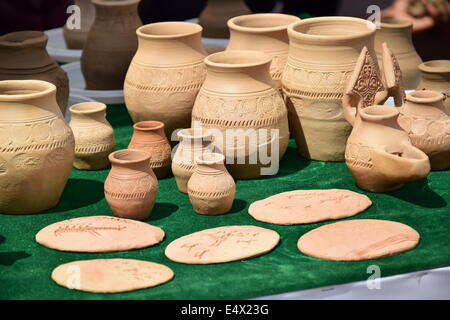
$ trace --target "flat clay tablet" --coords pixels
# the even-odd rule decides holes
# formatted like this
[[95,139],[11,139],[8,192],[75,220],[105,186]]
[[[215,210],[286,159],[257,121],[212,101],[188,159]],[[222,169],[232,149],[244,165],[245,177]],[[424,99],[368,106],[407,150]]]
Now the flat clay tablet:
[[42,245],[50,248],[62,251],[81,252],[106,252],[123,251],[144,248],[154,245],[162,241],[164,237],[164,231],[157,227],[138,221],[108,216],[91,216],[66,220],[49,225],[38,232],[36,236],[36,241]]
[[420,237],[419,233],[410,227],[404,224],[396,222],[383,220],[363,219],[359,220],[350,220],[333,223],[319,227],[301,236],[297,245],[299,250],[304,254],[318,258],[329,260],[342,261],[355,261],[373,259],[394,255],[414,248],[418,244]]
[[54,269],[51,276],[54,281],[61,286],[82,291],[98,293],[114,293],[130,291],[157,286],[173,279],[174,275],[173,271],[169,268],[161,264],[145,261],[129,259],[98,259],[94,260],[84,260],[71,262],[61,265]]
[[271,251],[278,243],[280,238],[277,232],[264,228],[253,226],[225,226],[201,231],[184,236],[170,243],[166,248],[165,253],[168,258],[176,262],[191,264],[206,264],[221,263],[245,259],[255,257]]
[[250,206],[248,212],[253,218],[257,220],[274,224],[287,225],[313,223],[328,220],[340,219],[356,215],[371,206],[372,202],[367,196],[352,191],[339,189],[329,189],[325,190],[299,190],[281,193],[259,201],[253,202]]

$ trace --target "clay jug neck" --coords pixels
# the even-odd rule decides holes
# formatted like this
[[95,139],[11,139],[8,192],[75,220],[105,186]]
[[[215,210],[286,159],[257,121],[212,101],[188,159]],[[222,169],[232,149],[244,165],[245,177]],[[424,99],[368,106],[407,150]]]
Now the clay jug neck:
[[440,92],[428,90],[419,90],[411,93],[406,96],[406,102],[405,106],[410,114],[414,114],[421,115],[421,117],[439,118],[446,115],[446,109],[443,102],[444,100],[444,95]]
[[224,16],[230,16],[230,13],[239,12],[244,12],[249,10],[244,0],[225,0],[227,1],[219,0],[208,0],[207,5],[204,10],[205,11],[212,15],[216,15],[221,17]]
[[450,83],[450,60],[435,60],[429,61],[423,63],[419,65],[419,68],[422,73],[423,79],[427,81],[436,82],[446,83]]
[[190,128],[188,129],[184,129],[180,130],[177,134],[181,145],[186,149],[201,150],[207,147],[212,141],[212,134],[208,133],[201,130],[197,130],[194,128]]
[[[407,53],[411,51],[415,51],[412,41],[412,23],[408,21],[399,20],[395,19],[386,19],[381,21],[381,28],[377,30],[377,34],[376,41],[380,43],[380,44],[384,42],[388,43],[392,52],[394,52],[398,55],[403,53]],[[378,47],[382,46],[375,46]]]
[[74,105],[69,109],[72,115],[72,123],[76,123],[79,126],[91,126],[102,123],[106,123],[106,105],[102,103],[96,102],[84,102],[86,103],[81,103]]
[[397,120],[399,115],[399,111],[396,107],[378,106],[371,106],[360,110],[359,115],[362,122],[369,125],[376,126],[383,126],[387,127],[398,128]]
[[134,131],[131,143],[150,144],[164,140],[167,140],[164,131],[164,123],[157,121],[143,121],[136,123],[133,127]]
[[111,173],[117,176],[121,176],[126,178],[128,176],[133,177],[137,175],[146,175],[151,170],[150,163],[150,155],[143,151],[131,149],[127,149],[114,152],[109,155],[109,159],[112,165]]
[[93,5],[91,0],[75,0],[75,5],[79,6],[81,13],[81,18],[80,22],[81,26],[81,30],[85,30],[88,31],[93,22],[95,18],[95,10],[94,5]]
[[106,21],[110,22],[113,20],[121,19],[122,17],[131,15],[138,16],[137,9],[140,0],[92,0],[92,4],[94,5],[95,9],[95,22]]
[[207,175],[217,175],[226,173],[227,171],[224,164],[225,156],[221,154],[215,153],[206,153],[201,155],[200,155],[195,159],[196,163],[196,172]]

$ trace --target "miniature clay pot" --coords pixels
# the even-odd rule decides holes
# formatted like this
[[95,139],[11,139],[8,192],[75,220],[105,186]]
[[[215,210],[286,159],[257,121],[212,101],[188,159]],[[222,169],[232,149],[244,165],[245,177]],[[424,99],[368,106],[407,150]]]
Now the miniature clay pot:
[[195,169],[195,161],[196,157],[212,151],[211,145],[212,137],[211,133],[208,133],[199,129],[191,128],[179,130],[177,133],[180,142],[176,147],[172,162],[172,169],[178,188],[180,192],[187,193],[187,184]]
[[21,31],[7,34],[0,37],[0,80],[25,80],[30,79],[47,81],[53,84],[57,87],[56,100],[64,116],[67,107],[69,95],[69,81],[66,73],[49,55],[46,50],[46,46],[48,41],[48,37],[45,33],[38,31]]
[[407,135],[400,127],[397,122],[399,114],[398,108],[383,106],[371,106],[359,110],[354,123],[354,127],[348,141],[345,156],[347,166],[361,189],[372,192],[390,192],[401,188],[405,182],[419,180],[426,177],[430,170],[430,163],[426,154],[412,145]]
[[200,214],[211,215],[217,215],[225,213],[231,210],[235,196],[236,188],[235,182],[225,167],[224,162],[225,158],[222,154],[214,153],[208,153],[200,155],[196,158],[196,167],[194,172],[188,182],[187,189],[190,201],[195,211]]
[[277,88],[281,88],[281,78],[286,64],[289,48],[289,40],[287,32],[287,27],[289,24],[300,20],[297,16],[277,13],[262,13],[260,14],[252,14],[235,17],[229,20],[228,24],[230,31],[230,39],[227,50],[253,50],[262,51],[272,56],[270,71],[271,76]]
[[73,165],[76,168],[82,170],[102,170],[110,165],[108,157],[110,153],[114,151],[115,144],[113,128],[106,119],[106,105],[99,102],[85,102],[74,105],[69,109],[72,115],[70,125],[74,134],[75,140],[75,157]]
[[403,84],[406,89],[415,89],[421,80],[421,75],[418,67],[422,62],[422,60],[415,49],[412,40],[412,22],[394,19],[381,20],[381,28],[377,30],[375,38],[375,51],[377,55],[380,66],[381,66],[382,56],[382,45],[385,41],[397,59],[401,69],[403,78]]
[[79,20],[79,29],[71,27],[72,22],[69,16],[68,22],[64,25],[63,34],[66,45],[68,49],[76,49],[80,50],[83,49],[88,33],[93,22],[95,18],[95,9],[93,5],[91,0],[75,0],[74,5],[78,6],[80,11],[79,12],[80,15]]
[[125,103],[134,122],[150,120],[164,121],[166,136],[172,141],[172,132],[176,129],[190,127],[190,117],[195,98],[205,78],[206,70],[203,61],[206,54],[201,41],[201,34],[202,28],[198,25],[186,22],[161,22],[142,26],[136,32],[139,39],[139,47],[128,70],[124,86]]
[[116,216],[123,218],[139,220],[146,220],[150,215],[155,203],[158,191],[158,181],[150,166],[150,154],[140,150],[126,149],[111,153],[109,157],[112,167],[104,185],[105,197],[111,209]]
[[427,154],[430,160],[431,166],[431,170],[444,170],[450,168],[450,117],[443,104],[444,96],[441,92],[426,90],[412,92],[406,96],[406,101],[401,110],[399,118],[399,124],[408,134],[412,144]]
[[328,161],[343,161],[346,142],[352,128],[344,119],[342,104],[343,95],[348,81],[364,46],[375,56],[373,49],[373,41],[375,34],[376,26],[370,22],[362,19],[345,17],[321,17],[307,19],[288,25],[288,32],[290,40],[290,49],[287,63],[282,80],[283,91],[286,97],[286,102],[289,113],[290,129],[296,141],[298,151],[303,157],[315,160]]
[[95,19],[89,31],[81,58],[81,68],[86,84],[86,89],[91,90],[122,90],[125,77],[129,66],[138,45],[137,38],[135,32],[138,27],[142,25],[137,11],[140,0],[91,0],[95,7]]
[[15,214],[27,214],[39,212],[52,208],[58,203],[67,182],[73,162],[75,143],[72,131],[64,119],[56,100],[56,87],[48,82],[36,80],[10,80],[8,81],[0,81],[0,213]]
[[417,90],[424,90],[422,89],[437,91],[443,93],[446,97],[444,104],[448,113],[450,113],[450,60],[431,60],[423,63],[419,65],[419,69],[422,74],[422,81],[418,84]]
[[171,148],[164,131],[164,124],[159,121],[141,121],[133,125],[134,132],[129,145],[128,148],[131,149],[141,150],[147,152],[150,156],[150,166],[158,179],[164,178],[167,174],[171,165]]
[[205,129],[211,129],[214,137],[213,145],[227,157],[227,168],[233,177],[239,179],[250,179],[259,177],[264,174],[273,174],[274,172],[264,172],[268,166],[267,162],[263,165],[262,154],[271,155],[270,166],[274,170],[274,165],[284,154],[287,148],[289,132],[286,106],[278,89],[274,88],[269,71],[271,58],[268,54],[259,51],[241,50],[229,50],[210,55],[204,60],[207,67],[207,77],[196,99],[192,114],[192,128],[199,124]]

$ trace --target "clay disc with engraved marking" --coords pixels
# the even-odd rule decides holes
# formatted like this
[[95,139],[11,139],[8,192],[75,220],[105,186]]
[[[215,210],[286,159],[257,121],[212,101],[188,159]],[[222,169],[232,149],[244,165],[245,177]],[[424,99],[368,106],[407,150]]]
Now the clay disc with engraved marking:
[[54,269],[51,276],[54,281],[61,286],[82,291],[98,293],[114,293],[130,291],[153,287],[167,282],[173,279],[175,273],[168,267],[157,263],[131,259],[100,259],[75,261],[61,265]]
[[300,237],[297,245],[300,251],[307,255],[322,259],[340,261],[356,261],[380,258],[397,254],[415,248],[420,239],[420,234],[410,227],[404,224],[396,222],[383,220],[362,219],[360,220],[351,220],[338,222],[322,226],[312,230]]
[[366,196],[352,191],[339,189],[329,189],[325,190],[299,190],[286,192],[275,195],[259,201],[253,202],[248,209],[249,214],[255,219],[261,221],[275,224],[286,225],[314,223],[321,221],[339,219],[353,216],[367,209],[372,203],[370,199]]
[[162,241],[164,237],[164,231],[157,227],[138,221],[108,216],[91,216],[66,220],[49,225],[38,232],[36,236],[36,241],[42,245],[50,248],[62,251],[81,252],[107,252],[124,251],[148,247],[156,244]]
[[245,259],[255,257],[266,253],[272,250],[278,244],[280,237],[276,231],[254,226],[226,226],[201,231],[184,236],[170,243],[166,248],[165,253],[168,258],[176,262],[191,264],[206,264],[221,263]]

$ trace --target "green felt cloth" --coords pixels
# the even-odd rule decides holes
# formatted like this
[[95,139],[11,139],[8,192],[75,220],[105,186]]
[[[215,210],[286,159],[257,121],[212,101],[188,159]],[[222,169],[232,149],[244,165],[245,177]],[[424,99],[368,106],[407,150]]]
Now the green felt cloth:
[[[450,212],[448,204],[450,200],[450,171],[432,172],[426,180],[407,184],[402,190],[389,194],[373,194],[363,192],[357,188],[349,171],[344,163],[329,163],[305,160],[298,155],[291,140],[290,146],[280,165],[280,172],[276,175],[256,180],[238,181],[236,198],[232,212],[221,216],[203,216],[195,213],[192,209],[187,195],[178,192],[173,176],[159,181],[159,191],[156,205],[148,222],[164,229],[167,238],[160,244],[143,250],[102,254],[87,254],[60,252],[41,246],[34,241],[35,234],[42,228],[57,221],[76,217],[94,215],[112,215],[103,195],[103,184],[109,170],[93,172],[73,170],[59,205],[46,213],[22,216],[0,215],[0,298],[5,299],[241,299],[367,279],[371,275],[367,273],[368,266],[375,264],[381,268],[381,275],[386,276],[450,264]],[[329,222],[306,225],[280,226],[255,221],[246,211],[251,202],[282,192],[299,189],[322,189],[326,188],[343,188],[367,194],[373,201],[372,207],[352,219],[368,218],[398,221],[409,225],[421,234],[421,241],[416,249],[396,256],[375,260],[356,262],[332,262],[309,257],[299,252],[296,245],[299,237],[308,231]],[[50,277],[52,270],[61,264],[76,260],[114,257],[141,259],[165,264],[175,271],[175,280],[157,287],[120,294],[93,294],[66,289],[55,284]],[[204,229],[228,225],[244,225],[251,224],[276,230],[281,235],[281,242],[271,253],[244,261],[211,265],[187,265],[172,262],[165,257],[164,250],[169,243],[181,236]],[[132,133],[132,123],[124,106],[108,106],[108,118],[115,129],[117,149],[126,148]]]

